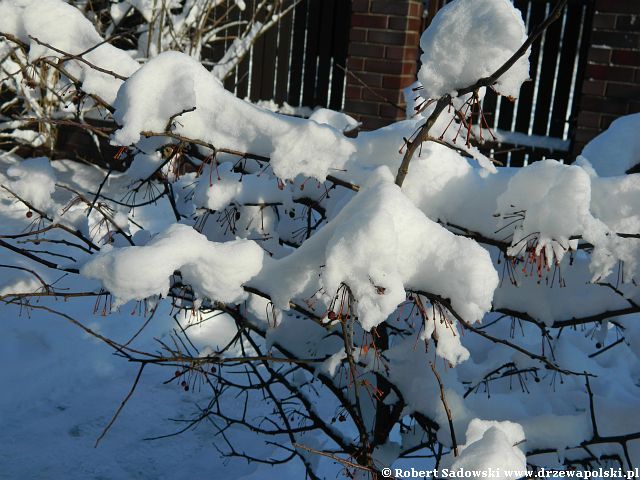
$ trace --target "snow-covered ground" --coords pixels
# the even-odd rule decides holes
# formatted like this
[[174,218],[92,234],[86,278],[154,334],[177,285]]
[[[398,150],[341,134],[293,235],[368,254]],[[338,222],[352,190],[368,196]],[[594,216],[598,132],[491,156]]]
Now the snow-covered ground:
[[[166,385],[174,371],[151,366],[146,368],[137,388],[116,422],[95,449],[96,441],[131,388],[139,367],[115,355],[113,349],[86,333],[62,316],[42,309],[51,309],[70,316],[96,332],[117,341],[126,342],[140,329],[148,316],[131,310],[135,302],[106,316],[102,315],[103,302],[96,307],[95,297],[71,299],[67,301],[45,298],[33,301],[34,309],[19,305],[0,305],[0,385],[0,479],[126,479],[198,478],[229,479],[300,478],[305,474],[295,463],[273,468],[236,459],[224,461],[214,446],[216,432],[206,421],[180,435],[158,440],[144,440],[173,433],[185,427],[185,421],[198,415],[200,408],[210,400],[210,393],[197,386],[185,392],[178,380]],[[227,323],[228,317],[220,316],[190,330],[190,338],[197,344],[215,348],[227,342],[236,329]],[[53,163],[59,182],[76,187],[87,187],[102,178],[103,171],[63,161]],[[177,327],[165,302],[143,332],[131,345],[156,350],[153,338],[162,338]],[[21,233],[29,224],[24,206],[15,203],[4,190],[0,195],[0,222],[2,234]],[[0,295],[15,291],[35,291],[40,285],[31,283],[34,277],[22,271],[2,268],[0,272]],[[259,446],[249,432],[236,432],[239,444],[250,442],[254,454],[256,446],[266,457],[273,448]],[[9,250],[0,249],[0,264],[34,266],[16,259]],[[4,155],[0,160],[0,185],[7,182],[6,171],[16,161]],[[68,287],[77,291],[86,291],[87,279],[66,278]],[[39,273],[52,283],[62,274],[45,269]],[[152,207],[141,213],[137,219],[154,218]],[[229,405],[232,411],[240,410],[240,406]]]

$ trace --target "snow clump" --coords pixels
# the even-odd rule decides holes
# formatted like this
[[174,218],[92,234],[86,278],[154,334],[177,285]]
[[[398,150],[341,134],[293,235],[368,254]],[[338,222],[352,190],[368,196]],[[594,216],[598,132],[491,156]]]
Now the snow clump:
[[170,276],[179,269],[184,282],[192,286],[196,296],[224,302],[238,302],[245,296],[242,286],[259,272],[262,266],[264,252],[255,242],[241,239],[223,243],[212,242],[189,226],[181,224],[173,224],[143,247],[136,246],[114,249],[102,252],[85,264],[81,270],[81,275],[99,280],[102,284],[115,298],[117,303],[125,303],[131,300],[141,300],[157,294],[166,295],[170,287]]
[[342,169],[356,149],[354,142],[332,126],[309,120],[274,114],[236,97],[230,92],[226,91],[220,81],[193,58],[178,52],[165,52],[150,61],[125,82],[116,99],[114,118],[121,127],[113,136],[113,143],[120,145],[138,144],[143,134],[151,132],[159,134],[169,129],[174,133],[189,138],[199,139],[213,146],[266,156],[270,158],[273,172],[283,179],[293,179],[299,175],[311,176],[323,182],[330,171]]
[[24,160],[17,164],[10,167],[7,172],[9,176],[15,179],[9,183],[10,190],[19,197],[32,205],[39,210],[48,210],[53,204],[51,196],[55,190],[56,176],[54,171],[47,157],[39,157],[30,159]]
[[[60,0],[20,0],[1,3],[0,8],[0,31],[12,34],[30,45],[29,56],[30,62],[42,57],[61,54],[42,44],[48,44],[56,49],[72,55],[85,52],[82,57],[89,63],[72,60],[64,62],[63,66],[72,75],[82,82],[82,91],[100,96],[106,103],[112,103],[123,81],[120,77],[128,77],[139,68],[139,64],[125,52],[104,41],[91,22],[84,16],[80,10]],[[114,74],[97,71],[93,66],[99,67]]]
[[[393,182],[393,176],[387,168],[383,167],[373,172],[368,183],[340,212],[336,217],[294,252],[283,259],[269,261],[256,280],[262,289],[268,292],[277,307],[287,309],[290,299],[299,296],[309,296],[320,289],[327,293],[325,300],[330,300],[341,285],[346,284],[357,301],[356,307],[363,329],[369,330],[384,321],[405,299],[405,289],[431,292],[450,299],[454,309],[467,321],[477,321],[490,309],[493,293],[498,284],[498,277],[487,251],[472,240],[454,235],[425,216],[402,192]],[[322,273],[319,278],[316,273],[319,269]]]
[[589,166],[601,177],[606,177],[623,175],[634,167],[640,166],[640,128],[640,113],[620,117],[611,123],[608,129],[597,136],[586,145],[577,161],[577,164]]
[[[424,88],[423,95],[428,98],[437,98],[473,84],[479,79],[490,75],[506,62],[526,40],[526,29],[520,13],[509,0],[459,0],[445,5],[437,14],[428,28],[422,35],[420,45],[423,52],[421,58],[422,66],[417,76]],[[513,98],[517,97],[522,83],[529,78],[529,53],[527,52],[503,75],[493,87],[499,93]]]
[[516,445],[525,439],[524,431],[521,425],[507,421],[486,421],[475,418],[469,424],[466,434],[466,444],[460,447],[460,454],[451,464],[450,469],[456,471],[460,469],[467,472],[486,472],[490,470],[496,474],[495,478],[518,478],[507,473],[517,471],[522,472],[526,471],[526,456]]

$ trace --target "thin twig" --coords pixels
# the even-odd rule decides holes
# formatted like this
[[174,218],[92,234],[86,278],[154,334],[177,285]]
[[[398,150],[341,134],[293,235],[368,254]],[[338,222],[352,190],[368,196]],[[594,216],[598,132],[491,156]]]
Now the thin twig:
[[439,385],[441,401],[447,417],[450,430],[452,445],[455,457],[459,455],[458,449],[453,422],[452,414],[447,402],[445,394],[444,386],[440,376],[436,369],[434,364],[430,362],[431,369],[434,374]]
[[77,60],[85,64],[91,68],[99,72],[112,76],[117,79],[124,81],[128,79],[128,77],[123,76],[112,71],[100,67],[94,64],[83,58],[81,54],[74,55],[59,49],[49,44],[42,41],[35,37],[30,35],[29,38],[30,38],[37,43],[58,53],[65,56],[62,60],[64,61],[73,60]]
[[591,388],[589,379],[589,375],[585,371],[585,378],[586,388],[588,393],[589,399],[589,403],[590,415],[593,432],[593,437],[597,439],[600,438],[598,431],[596,418],[594,404],[594,396]]
[[405,113],[405,108],[398,104],[394,102],[372,89],[370,86],[354,73],[343,66],[337,63],[335,65],[346,74],[353,78],[359,83],[369,92],[376,97],[382,100],[386,103],[398,109],[403,113]]
[[322,451],[316,450],[310,447],[297,443],[293,443],[293,446],[312,453],[329,458],[346,466],[369,472],[375,472],[375,470],[365,466],[358,464],[328,453]]
[[97,439],[93,448],[97,448],[100,441],[102,440],[116,420],[126,404],[133,394],[142,374],[146,363],[141,364],[134,382],[130,390],[119,406],[114,415],[108,424]]

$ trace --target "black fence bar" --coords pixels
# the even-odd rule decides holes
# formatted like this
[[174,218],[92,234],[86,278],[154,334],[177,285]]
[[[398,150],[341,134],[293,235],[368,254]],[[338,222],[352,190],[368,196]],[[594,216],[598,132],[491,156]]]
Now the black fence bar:
[[[345,77],[342,67],[346,64],[350,24],[351,0],[300,0],[285,0],[281,8],[285,9],[295,4],[294,8],[254,42],[245,58],[225,80],[225,87],[241,98],[247,98],[252,101],[272,100],[280,106],[285,102],[292,106],[325,107],[340,111],[344,103]],[[220,60],[237,35],[246,28],[247,23],[255,19],[264,23],[269,21],[270,12],[258,10],[260,0],[246,0],[246,9],[242,11],[234,6],[235,0],[228,0],[219,6],[221,13],[232,9],[231,20],[239,22],[234,31],[207,53],[206,60],[213,63]]]

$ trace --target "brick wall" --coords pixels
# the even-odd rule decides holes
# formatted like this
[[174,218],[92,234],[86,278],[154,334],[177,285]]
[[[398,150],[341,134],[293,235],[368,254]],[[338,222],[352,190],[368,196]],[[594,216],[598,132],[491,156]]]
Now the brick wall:
[[573,152],[577,155],[586,143],[600,132],[606,129],[614,119],[627,114],[640,112],[640,0],[596,0],[596,10],[594,16],[587,62],[579,105]]
[[419,37],[421,32],[423,4],[421,0],[353,0],[350,36],[347,64],[348,70],[354,74],[347,77],[346,97],[344,111],[362,122],[365,129],[375,129],[404,117],[404,111],[391,104],[404,106],[402,89],[414,83],[416,76],[416,66],[419,53]]

